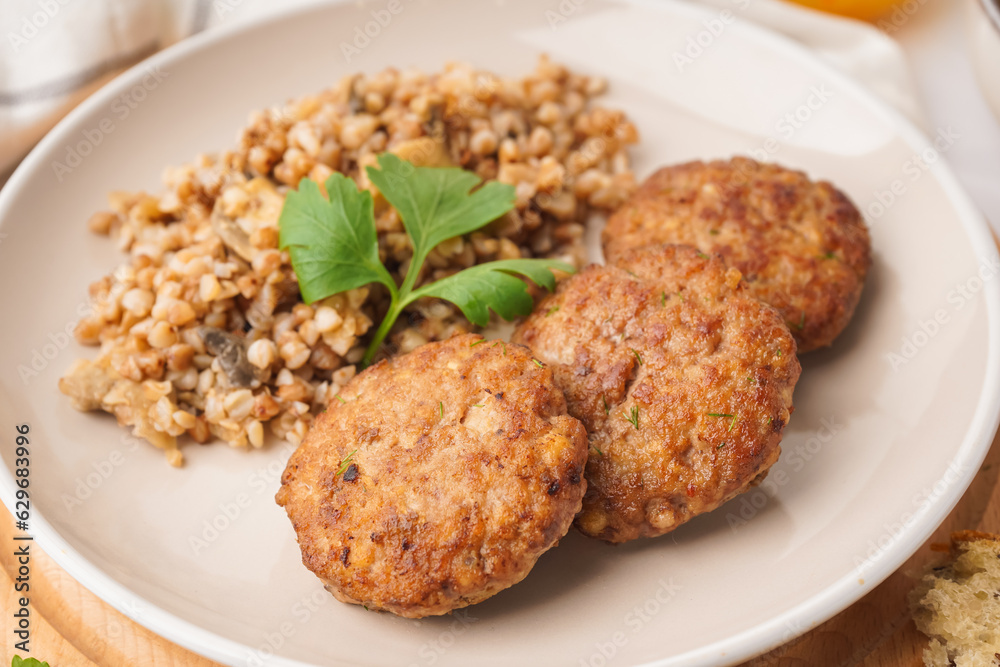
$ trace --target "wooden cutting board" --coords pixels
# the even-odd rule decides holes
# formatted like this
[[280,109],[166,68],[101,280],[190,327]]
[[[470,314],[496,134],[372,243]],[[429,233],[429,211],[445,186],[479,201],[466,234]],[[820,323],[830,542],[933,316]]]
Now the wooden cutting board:
[[[985,462],[962,500],[934,535],[906,564],[868,595],[831,620],[769,653],[746,663],[743,667],[805,667],[815,665],[866,665],[918,667],[927,640],[915,629],[906,606],[906,595],[914,583],[908,572],[919,572],[931,558],[931,543],[947,543],[950,532],[966,528],[1000,533],[1000,436],[996,437]],[[176,646],[130,620],[86,590],[32,543],[31,593],[31,656],[48,661],[52,667],[214,667],[218,664]],[[9,665],[13,654],[12,614],[18,602],[11,577],[17,570],[12,548],[13,520],[5,508],[0,519],[0,551],[3,568],[0,578],[0,595],[4,609],[2,617],[3,659],[0,664]]]

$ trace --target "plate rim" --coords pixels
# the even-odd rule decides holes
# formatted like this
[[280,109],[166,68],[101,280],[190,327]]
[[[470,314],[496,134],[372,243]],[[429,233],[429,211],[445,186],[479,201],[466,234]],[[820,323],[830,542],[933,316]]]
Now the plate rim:
[[[860,599],[898,569],[940,525],[963,496],[989,450],[1000,423],[1000,335],[988,335],[1000,331],[1000,281],[984,282],[983,295],[987,311],[986,370],[975,411],[950,463],[967,472],[913,521],[869,569],[861,585],[853,569],[818,593],[781,614],[737,634],[683,654],[643,663],[645,667],[732,663],[751,658],[784,643],[822,623]],[[232,665],[254,651],[250,646],[221,636],[157,606],[114,579],[82,555],[36,510],[32,512],[33,538],[52,560],[94,595],[151,632],[206,658]],[[43,154],[75,130],[78,119],[111,101],[121,90],[136,83],[148,69],[192,57],[221,42],[274,21],[289,21],[305,14],[320,13],[353,0],[327,0],[240,20],[188,37],[140,61],[100,87],[61,119],[23,159],[0,192],[0,229],[7,218],[13,197],[39,168]],[[733,27],[756,42],[794,59],[844,89],[868,111],[888,124],[909,147],[919,151],[932,146],[930,139],[910,120],[858,82],[794,39],[745,18]],[[943,157],[929,167],[960,221],[979,264],[1000,259],[990,227]],[[714,16],[719,10],[707,5],[695,5],[676,0],[611,0],[616,3],[685,14],[701,19]],[[0,465],[0,499],[10,508],[16,484],[9,467]],[[316,667],[311,663],[272,654],[264,662],[281,667]],[[800,627],[802,632],[789,634],[788,627]],[[346,664],[334,658],[335,664]]]

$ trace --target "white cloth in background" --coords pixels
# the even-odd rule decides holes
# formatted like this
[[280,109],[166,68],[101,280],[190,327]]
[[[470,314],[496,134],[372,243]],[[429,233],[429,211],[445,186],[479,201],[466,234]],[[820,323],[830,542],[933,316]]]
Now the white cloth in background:
[[[69,110],[115,74],[152,53],[184,37],[218,25],[307,4],[317,4],[314,0],[63,0],[1,0],[0,7],[0,109],[0,174],[10,171],[34,144]],[[900,46],[872,26],[811,11],[777,0],[703,0],[735,15],[770,27],[808,46],[921,125],[925,125]]]

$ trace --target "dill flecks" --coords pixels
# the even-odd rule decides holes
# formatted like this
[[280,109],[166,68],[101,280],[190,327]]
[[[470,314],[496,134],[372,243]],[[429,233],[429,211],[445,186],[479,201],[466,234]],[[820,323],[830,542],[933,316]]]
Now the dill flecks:
[[638,406],[633,406],[628,413],[623,413],[627,421],[633,425],[636,430],[640,429],[639,428],[639,410]]
[[547,318],[551,316],[560,310],[560,306],[559,305],[555,305],[548,309],[545,316]]
[[727,432],[731,432],[734,428],[737,417],[737,415],[728,413],[706,413],[707,416],[713,417],[730,419],[730,423]]
[[602,401],[605,414],[608,415],[610,411],[610,408],[608,404],[604,395],[602,395]]
[[635,357],[639,365],[643,365],[643,359],[641,355],[637,350],[633,349],[631,349],[631,351]]
[[336,473],[334,477],[339,476],[345,472],[350,465],[352,461],[353,456],[358,450],[356,449],[351,452],[342,460],[340,465]]

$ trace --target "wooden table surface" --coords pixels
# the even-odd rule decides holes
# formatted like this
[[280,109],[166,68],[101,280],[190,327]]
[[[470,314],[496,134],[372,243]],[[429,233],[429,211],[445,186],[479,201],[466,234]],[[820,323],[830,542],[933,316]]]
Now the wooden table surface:
[[[946,543],[951,531],[967,528],[1000,533],[1000,436],[996,437],[985,462],[961,501],[934,535],[905,565],[869,594],[837,616],[786,645],[747,663],[743,667],[790,667],[818,665],[874,665],[918,667],[927,640],[915,628],[906,606],[906,595],[914,583],[909,572],[919,572],[931,558],[931,543]],[[52,667],[213,667],[218,665],[175,645],[136,624],[86,590],[32,544],[31,596],[31,656],[48,661]],[[3,665],[10,664],[13,648],[11,615],[18,602],[11,576],[17,570],[12,548],[0,548],[3,572],[0,576],[0,597],[3,601]],[[12,545],[13,521],[5,509],[0,517],[0,544]]]

